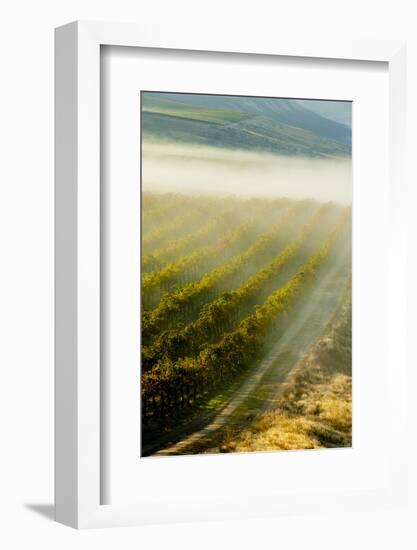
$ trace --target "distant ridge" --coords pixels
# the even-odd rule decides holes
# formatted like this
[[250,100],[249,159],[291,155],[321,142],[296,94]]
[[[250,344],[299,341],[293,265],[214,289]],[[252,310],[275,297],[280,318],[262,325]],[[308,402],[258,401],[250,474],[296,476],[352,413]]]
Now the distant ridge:
[[321,116],[344,125],[351,129],[352,125],[352,102],[350,101],[313,100],[295,100],[305,108],[310,110],[320,115]]
[[351,131],[349,127],[326,118],[306,108],[297,101],[283,99],[206,95],[145,92],[142,96],[142,129],[145,136],[229,148],[265,151],[277,154],[311,156],[345,156],[351,154]]

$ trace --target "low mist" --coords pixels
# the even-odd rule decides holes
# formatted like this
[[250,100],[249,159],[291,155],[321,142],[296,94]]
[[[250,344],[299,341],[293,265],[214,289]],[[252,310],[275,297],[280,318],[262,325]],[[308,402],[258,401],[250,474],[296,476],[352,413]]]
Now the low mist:
[[312,198],[321,201],[333,201],[345,204],[352,204],[352,188],[351,159],[278,156],[269,153],[225,149],[189,144],[175,144],[171,142],[159,142],[144,140],[142,148],[142,185],[144,191],[163,192],[182,192],[195,194],[230,195],[238,195],[244,197],[285,197],[297,199]]

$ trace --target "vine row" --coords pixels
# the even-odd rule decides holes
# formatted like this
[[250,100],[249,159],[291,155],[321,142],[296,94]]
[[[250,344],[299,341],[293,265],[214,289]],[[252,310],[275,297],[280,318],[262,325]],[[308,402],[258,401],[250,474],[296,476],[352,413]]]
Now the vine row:
[[218,343],[207,345],[196,358],[188,357],[173,361],[166,357],[151,370],[142,374],[141,390],[143,417],[145,421],[150,416],[155,418],[168,415],[196,401],[199,395],[211,387],[234,377],[238,372],[250,367],[254,360],[261,356],[268,331],[278,319],[311,284],[319,270],[328,258],[338,237],[346,224],[348,216],[346,215],[297,273],[288,281],[286,285],[275,290],[255,312],[244,319],[234,331],[225,334]]
[[[267,252],[271,252],[279,246],[284,230],[290,226],[294,226],[294,219],[299,212],[299,208],[294,207],[289,210],[279,223],[269,232],[260,236],[248,249],[233,257],[204,275],[200,280],[180,287],[172,292],[164,295],[157,307],[150,312],[145,312],[143,316],[142,331],[142,340],[145,345],[170,324],[190,321],[205,303],[213,299],[213,295],[220,285],[225,283],[243,271],[250,264],[254,267],[264,260]],[[160,346],[165,346],[161,340]]]
[[[297,238],[288,244],[272,261],[232,292],[224,292],[219,295],[211,302],[203,306],[196,320],[188,324],[184,328],[168,330],[162,333],[153,341],[152,345],[145,345],[150,339],[150,333],[154,335],[161,326],[161,322],[164,318],[159,306],[143,323],[142,330],[143,339],[142,358],[142,367],[144,371],[148,371],[164,357],[174,360],[187,356],[195,356],[207,343],[218,340],[221,335],[237,324],[243,315],[253,308],[262,291],[277,280],[277,277],[283,270],[301,251],[313,232],[315,227],[322,221],[326,207],[322,207],[303,228]],[[166,296],[160,305],[169,300],[171,294]]]

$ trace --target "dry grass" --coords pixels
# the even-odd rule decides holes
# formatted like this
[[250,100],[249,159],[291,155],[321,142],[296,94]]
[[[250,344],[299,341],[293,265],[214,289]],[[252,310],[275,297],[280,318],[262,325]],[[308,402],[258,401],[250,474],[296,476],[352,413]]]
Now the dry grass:
[[238,452],[307,449],[330,447],[350,447],[352,440],[352,393],[350,335],[351,312],[349,303],[341,311],[337,320],[329,329],[327,334],[319,340],[286,383],[272,410],[257,416],[249,427],[238,433],[229,433],[222,444],[222,452]]

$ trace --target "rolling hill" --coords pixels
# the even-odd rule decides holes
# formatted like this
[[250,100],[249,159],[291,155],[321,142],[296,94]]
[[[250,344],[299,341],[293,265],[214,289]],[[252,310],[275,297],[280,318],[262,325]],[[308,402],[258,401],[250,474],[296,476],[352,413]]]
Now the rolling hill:
[[321,116],[352,128],[352,103],[348,101],[315,100],[296,100],[301,106],[314,112]]
[[348,127],[321,116],[293,101],[282,99],[182,94],[142,92],[142,131],[145,138],[161,139],[235,149],[262,151],[278,154],[315,157],[320,156],[345,156],[351,153],[351,132]]

